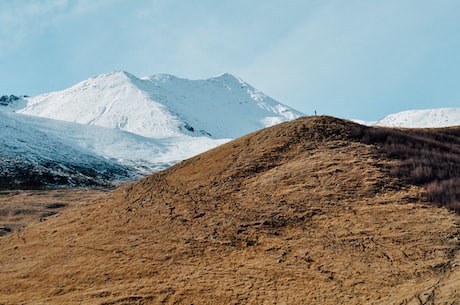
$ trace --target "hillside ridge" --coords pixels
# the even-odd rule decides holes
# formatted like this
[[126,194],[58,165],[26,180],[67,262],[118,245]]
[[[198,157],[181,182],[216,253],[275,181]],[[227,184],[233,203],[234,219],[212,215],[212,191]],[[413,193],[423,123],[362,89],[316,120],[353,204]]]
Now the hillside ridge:
[[[145,178],[124,186],[94,201],[66,211],[16,233],[1,236],[0,260],[3,271],[0,275],[0,293],[5,304],[47,302],[51,304],[73,303],[102,304],[227,304],[250,303],[388,304],[451,303],[460,298],[457,284],[460,278],[460,217],[454,213],[429,203],[424,188],[392,170],[404,161],[385,152],[385,143],[397,143],[396,138],[423,140],[423,132],[366,127],[352,122],[330,117],[304,117],[249,134]],[[454,138],[458,129],[432,131],[427,138],[429,146],[439,147],[432,139],[445,132]],[[457,151],[448,145],[444,148],[456,155]]]

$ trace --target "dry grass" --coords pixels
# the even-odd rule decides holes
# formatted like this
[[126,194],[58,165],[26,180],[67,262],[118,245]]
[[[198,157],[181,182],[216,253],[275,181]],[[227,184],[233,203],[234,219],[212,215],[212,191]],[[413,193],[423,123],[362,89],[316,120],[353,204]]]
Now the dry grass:
[[427,203],[424,189],[389,173],[400,161],[385,157],[380,145],[358,141],[352,134],[353,123],[325,117],[305,118],[251,134],[132,184],[122,187],[91,203],[81,205],[18,232],[1,237],[0,266],[0,303],[7,304],[304,304],[453,304],[460,299],[459,280],[460,216]]
[[108,191],[101,190],[74,188],[69,189],[33,190],[0,190],[0,236],[23,229],[25,226],[39,222],[44,221],[49,217],[57,214],[68,208],[76,208],[83,203],[95,200]]

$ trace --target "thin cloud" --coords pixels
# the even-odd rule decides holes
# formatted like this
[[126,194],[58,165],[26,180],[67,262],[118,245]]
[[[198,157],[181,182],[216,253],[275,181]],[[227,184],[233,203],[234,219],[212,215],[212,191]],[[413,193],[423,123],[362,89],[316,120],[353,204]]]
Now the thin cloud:
[[0,4],[0,58],[5,54],[14,50],[26,42],[28,37],[35,34],[48,25],[52,23],[55,18],[60,15],[68,5],[68,0],[45,0],[43,1],[2,1]]

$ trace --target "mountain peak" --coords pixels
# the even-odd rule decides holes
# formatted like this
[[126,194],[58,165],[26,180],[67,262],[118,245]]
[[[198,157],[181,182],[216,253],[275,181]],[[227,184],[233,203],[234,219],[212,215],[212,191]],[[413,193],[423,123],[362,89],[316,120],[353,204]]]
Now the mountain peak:
[[215,82],[219,82],[227,84],[235,84],[239,86],[243,87],[247,86],[247,83],[240,78],[229,73],[223,73],[213,77],[206,80],[208,81]]
[[77,84],[85,84],[97,82],[101,82],[106,83],[110,82],[114,84],[117,84],[138,79],[137,77],[130,73],[125,71],[115,71],[113,72],[105,73],[94,76]]
[[155,74],[150,76],[141,78],[142,79],[144,80],[155,81],[165,82],[168,81],[181,79],[171,74],[160,73],[159,74]]
[[215,79],[231,81],[237,80],[238,81],[241,79],[229,73],[223,73],[209,79]]
[[205,80],[190,80],[166,74],[158,74],[143,78],[139,78],[125,71],[117,71],[99,75],[79,83],[65,90],[28,99],[29,103],[22,113],[79,123],[119,129],[148,137],[167,137],[185,135],[198,137],[205,136],[215,139],[224,139],[235,138],[256,130],[284,121],[299,117],[301,113],[268,97],[229,73]]

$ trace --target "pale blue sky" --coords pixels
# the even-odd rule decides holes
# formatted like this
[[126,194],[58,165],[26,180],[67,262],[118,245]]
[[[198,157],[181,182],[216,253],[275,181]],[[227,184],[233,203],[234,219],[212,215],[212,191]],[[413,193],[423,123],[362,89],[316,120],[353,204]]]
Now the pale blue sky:
[[125,70],[140,77],[160,73],[167,73],[191,79],[207,78],[226,72],[240,77],[268,95],[307,114],[318,113],[353,119],[375,120],[391,113],[411,109],[446,107],[460,107],[460,0],[218,0],[0,0],[0,94],[23,94],[34,95],[63,89],[92,76],[118,70]]

